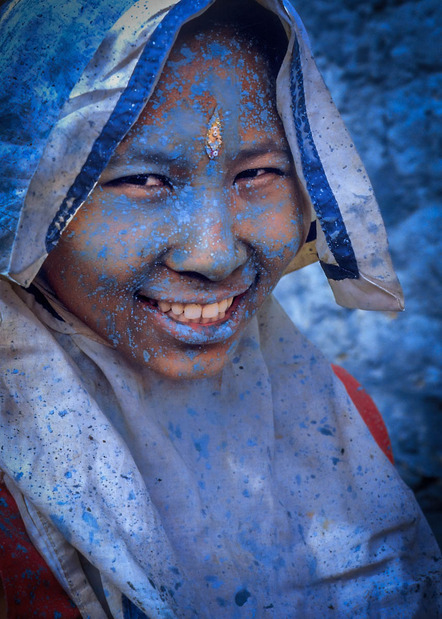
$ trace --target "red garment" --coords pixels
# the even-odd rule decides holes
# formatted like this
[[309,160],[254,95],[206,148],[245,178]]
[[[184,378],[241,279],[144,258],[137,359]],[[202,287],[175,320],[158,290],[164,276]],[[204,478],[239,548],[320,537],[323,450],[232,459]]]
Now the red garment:
[[[6,597],[7,619],[30,619],[34,617],[41,619],[82,619],[79,611],[69,598],[29,539],[15,501],[4,484],[0,484],[0,577]],[[345,387],[350,398],[368,427],[377,443],[392,463],[393,461],[391,445],[387,430],[380,413],[371,398],[357,381],[343,368],[333,365],[333,371]]]
[[0,577],[6,599],[7,619],[30,619],[34,617],[40,619],[82,619],[79,611],[69,598],[29,539],[15,501],[4,484],[0,484]]
[[380,413],[372,399],[369,395],[356,379],[346,370],[339,366],[332,364],[332,368],[335,374],[342,382],[350,398],[368,427],[373,437],[378,445],[391,462],[394,463],[392,448],[387,429]]

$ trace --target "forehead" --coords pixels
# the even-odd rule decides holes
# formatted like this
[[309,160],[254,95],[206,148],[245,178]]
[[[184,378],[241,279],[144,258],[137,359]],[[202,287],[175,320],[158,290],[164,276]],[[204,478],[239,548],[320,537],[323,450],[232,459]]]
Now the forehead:
[[232,140],[235,136],[248,141],[254,137],[248,134],[260,131],[272,131],[272,126],[281,125],[276,110],[275,81],[269,69],[267,60],[257,44],[239,35],[229,28],[223,27],[214,31],[180,36],[175,43],[153,94],[127,138],[149,134],[150,141],[154,136],[160,141],[178,141],[190,131],[200,135],[207,129],[207,123],[216,107],[220,110],[223,121],[224,130],[232,133]]
[[216,87],[219,81],[235,84],[238,80],[246,80],[251,82],[256,86],[261,83],[267,84],[271,81],[267,62],[263,53],[258,44],[245,36],[241,36],[232,29],[224,26],[216,30],[194,34],[185,34],[179,37],[172,50],[159,83],[159,87],[173,81],[182,82],[183,91],[197,97],[205,93],[205,88],[213,88],[219,95],[224,91],[222,87]]

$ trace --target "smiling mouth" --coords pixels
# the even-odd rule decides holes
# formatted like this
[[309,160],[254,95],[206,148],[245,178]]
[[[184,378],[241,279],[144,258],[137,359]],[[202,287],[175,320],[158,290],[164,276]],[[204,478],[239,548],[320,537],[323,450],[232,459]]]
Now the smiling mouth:
[[165,315],[177,322],[185,324],[200,324],[204,325],[214,323],[224,319],[228,311],[232,305],[236,297],[230,297],[217,302],[209,304],[189,303],[189,304],[178,302],[171,303],[166,301],[156,301],[150,298],[150,303],[158,308]]

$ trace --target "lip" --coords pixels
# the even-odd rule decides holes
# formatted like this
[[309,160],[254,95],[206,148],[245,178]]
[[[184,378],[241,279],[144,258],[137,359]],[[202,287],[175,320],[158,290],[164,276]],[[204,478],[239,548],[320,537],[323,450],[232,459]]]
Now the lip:
[[151,299],[157,302],[162,301],[171,303],[196,304],[207,305],[244,294],[257,282],[257,268],[250,258],[247,262],[222,281],[211,281],[203,277],[189,276],[185,274],[176,272],[164,266],[158,268],[154,276],[140,281],[134,291],[137,298]]
[[[139,295],[137,297],[138,302],[142,303],[149,314],[159,327],[172,337],[184,343],[193,345],[217,343],[228,339],[236,333],[247,314],[247,309],[248,301],[253,287],[249,287],[246,291],[242,292],[237,295],[229,295],[234,297],[234,301],[226,313],[225,317],[215,322],[206,324],[192,323],[180,323],[171,318],[157,307],[152,304],[149,298]],[[173,302],[190,303],[198,303],[198,300],[179,301],[175,300]],[[214,302],[218,302],[226,298],[224,297]]]

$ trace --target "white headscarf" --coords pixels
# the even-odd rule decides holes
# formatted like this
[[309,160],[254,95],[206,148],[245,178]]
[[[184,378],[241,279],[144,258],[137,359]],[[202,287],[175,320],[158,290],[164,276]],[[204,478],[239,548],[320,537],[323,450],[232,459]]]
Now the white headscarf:
[[[36,139],[32,155],[9,141],[4,141],[5,156],[28,157],[25,185],[11,200],[11,188],[6,186],[9,195],[2,260],[4,274],[21,285],[28,286],[64,228],[92,190],[115,148],[138,117],[154,88],[181,25],[213,4],[214,0],[182,1],[157,0],[149,3],[139,0],[131,5],[108,31],[83,73],[73,87],[57,118],[53,112],[52,126]],[[296,168],[312,205],[312,221],[317,217],[316,240],[298,256],[291,269],[315,260],[317,254],[339,304],[352,308],[392,310],[403,309],[402,293],[391,264],[384,227],[369,179],[348,133],[315,65],[304,28],[290,1],[262,0],[261,4],[279,16],[289,36],[287,53],[278,78],[277,104],[293,154]],[[37,114],[47,110],[48,104],[34,84],[33,119],[38,128]],[[65,18],[59,29],[52,22],[52,30],[66,45],[66,17],[61,9],[54,9],[54,14]],[[4,19],[3,33],[22,42],[15,23]],[[86,17],[82,16],[79,37],[85,38]],[[16,67],[23,81],[32,79],[35,74],[29,75]],[[22,103],[17,112],[29,115],[29,109]],[[22,15],[19,8],[32,0],[21,0],[15,10]],[[102,13],[107,9],[107,0],[101,0]],[[73,68],[65,72],[72,79]],[[15,170],[6,171],[14,178]],[[70,44],[75,36],[73,31],[69,39]],[[73,7],[83,4],[73,1]]]

